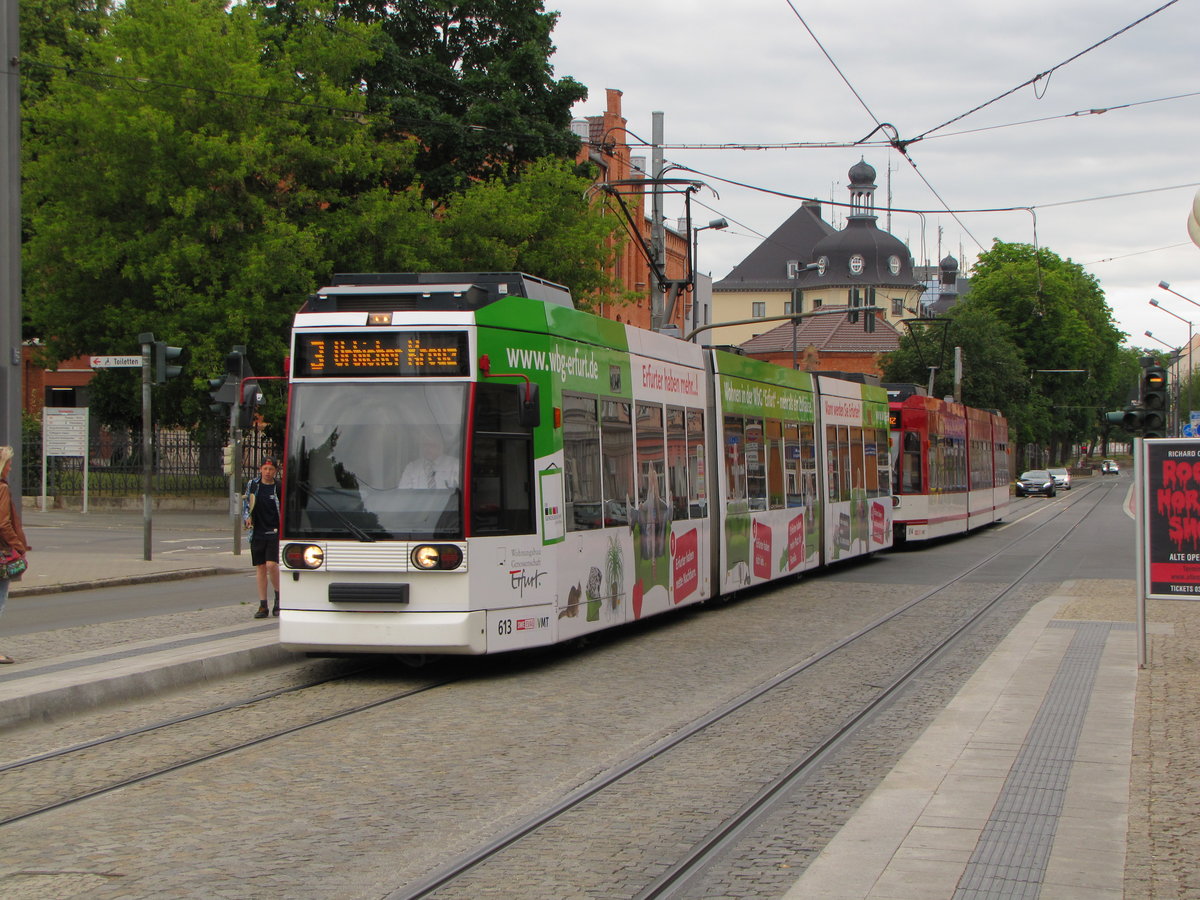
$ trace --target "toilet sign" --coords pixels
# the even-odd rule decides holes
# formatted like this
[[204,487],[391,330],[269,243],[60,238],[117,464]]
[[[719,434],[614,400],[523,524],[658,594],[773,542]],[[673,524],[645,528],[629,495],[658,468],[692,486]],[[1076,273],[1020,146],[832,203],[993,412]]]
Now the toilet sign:
[[143,362],[143,357],[139,355],[135,356],[117,356],[113,355],[103,356],[89,356],[89,362],[90,368],[138,368],[142,366]]

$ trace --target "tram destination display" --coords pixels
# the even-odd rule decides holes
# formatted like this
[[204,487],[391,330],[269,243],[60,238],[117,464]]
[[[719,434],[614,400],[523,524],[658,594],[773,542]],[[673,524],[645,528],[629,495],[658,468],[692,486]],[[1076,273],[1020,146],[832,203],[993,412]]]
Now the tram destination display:
[[431,377],[466,376],[470,374],[468,336],[465,331],[368,331],[297,333],[295,339],[294,378],[330,378],[368,376],[391,377]]

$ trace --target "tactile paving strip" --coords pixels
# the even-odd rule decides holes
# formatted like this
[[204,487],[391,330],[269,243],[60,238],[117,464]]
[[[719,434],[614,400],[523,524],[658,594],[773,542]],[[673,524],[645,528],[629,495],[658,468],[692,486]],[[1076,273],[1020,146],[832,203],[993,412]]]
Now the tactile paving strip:
[[1072,765],[1104,648],[1111,629],[1133,628],[1124,622],[1050,622],[1051,627],[1068,627],[1076,630],[1011,770],[954,894],[954,900],[1012,900],[1039,897],[1064,801]]

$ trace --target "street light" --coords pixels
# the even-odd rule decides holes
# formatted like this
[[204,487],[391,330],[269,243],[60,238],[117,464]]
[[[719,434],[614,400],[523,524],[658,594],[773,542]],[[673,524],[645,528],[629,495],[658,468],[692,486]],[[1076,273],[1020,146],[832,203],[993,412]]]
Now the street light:
[[729,227],[729,223],[725,217],[710,220],[708,225],[693,228],[692,239],[691,279],[692,285],[692,326],[693,332],[698,326],[698,294],[696,282],[696,262],[698,254],[698,235],[700,231],[709,229],[722,230]]
[[[1193,408],[1192,397],[1192,377],[1194,372],[1192,350],[1194,322],[1176,314],[1162,306],[1157,299],[1150,299],[1149,303],[1156,308],[1186,323],[1189,329],[1188,352],[1188,364],[1189,370],[1187,399],[1188,409],[1188,420],[1190,425],[1191,412]],[[1178,420],[1182,423],[1183,418],[1181,409]],[[1160,287],[1165,285],[1165,282],[1160,282]],[[1179,382],[1177,375],[1177,391]]]
[[1194,305],[1200,306],[1200,303],[1170,288],[1169,282],[1164,281],[1159,281],[1158,287],[1167,291]]
[[[1182,299],[1200,308],[1200,303],[1172,289],[1167,281],[1159,281],[1158,287],[1169,292]],[[1189,402],[1191,397],[1191,389],[1190,384],[1193,373],[1191,366],[1190,345],[1189,346]]]
[[1147,330],[1144,335],[1161,344],[1176,353],[1176,348],[1165,341],[1156,337],[1151,332]]

